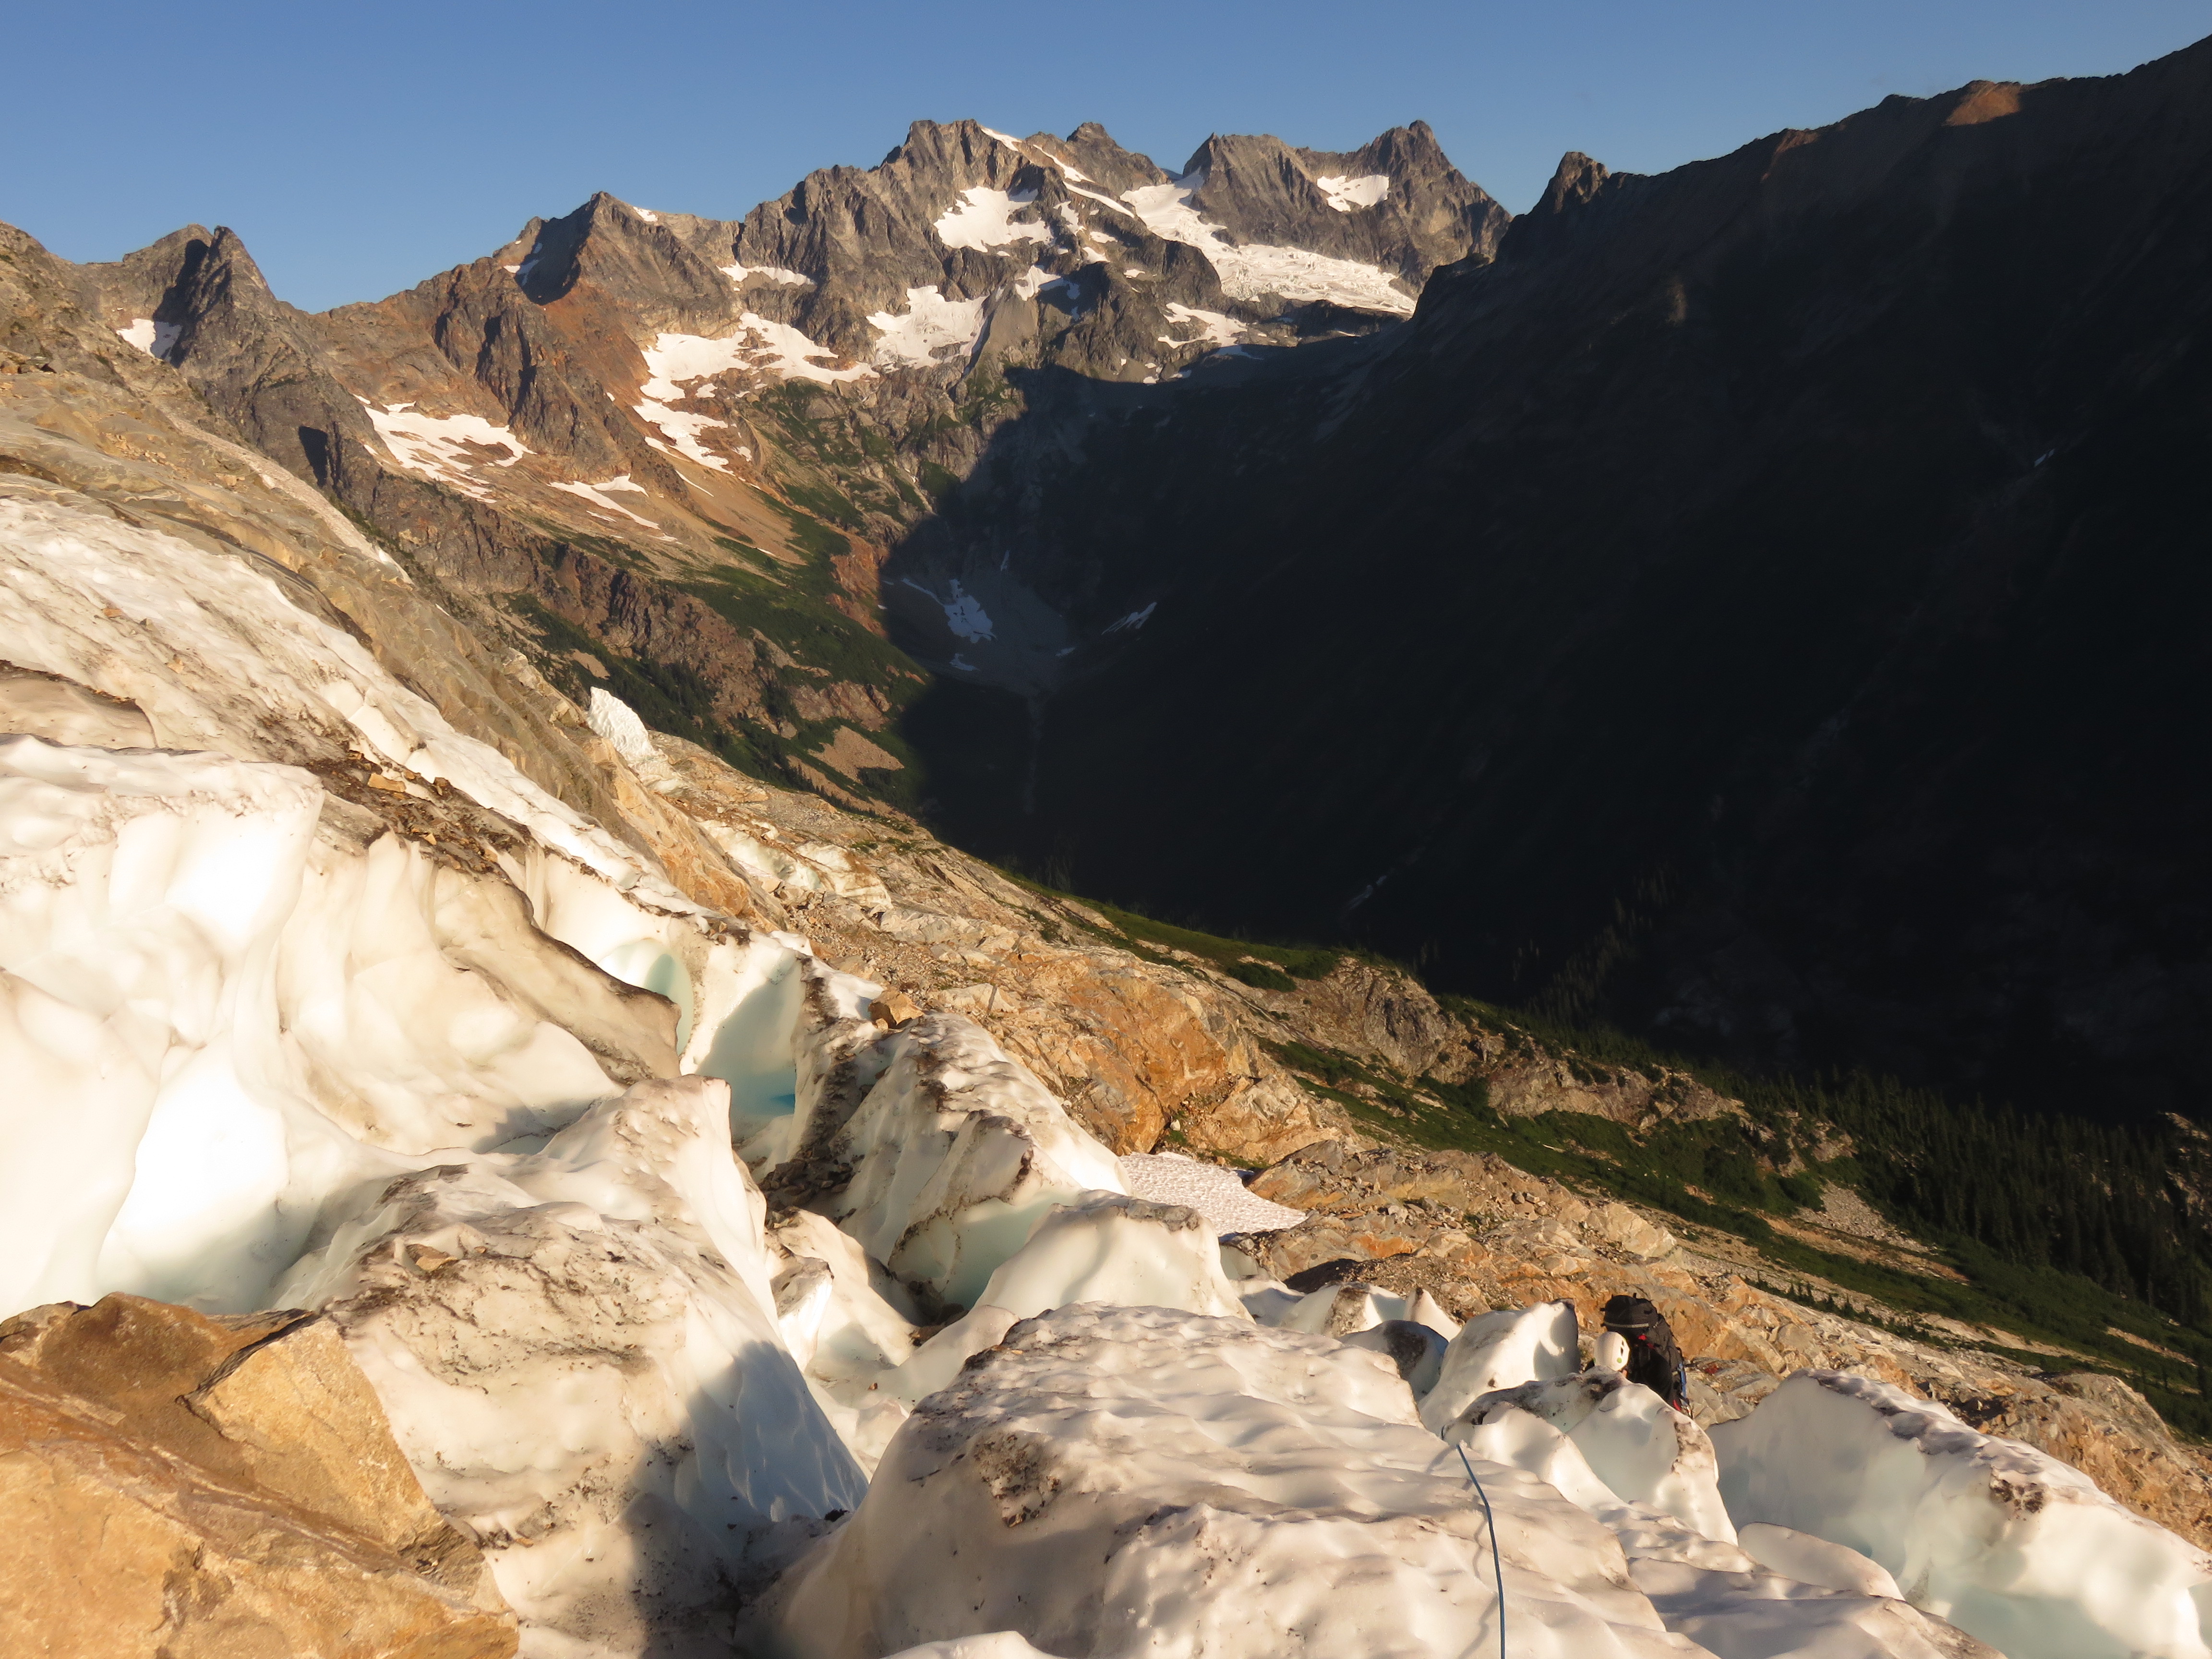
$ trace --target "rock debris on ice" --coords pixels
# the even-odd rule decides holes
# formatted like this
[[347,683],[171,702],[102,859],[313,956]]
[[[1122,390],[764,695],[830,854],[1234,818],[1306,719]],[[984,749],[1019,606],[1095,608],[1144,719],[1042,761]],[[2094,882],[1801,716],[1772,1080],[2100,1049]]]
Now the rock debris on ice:
[[279,1300],[325,1309],[345,1333],[434,1501],[481,1540],[505,1596],[537,1629],[632,1650],[651,1644],[655,1626],[714,1613],[750,1542],[769,1542],[787,1520],[855,1505],[866,1483],[811,1397],[779,1333],[758,1191],[726,1150],[727,1086],[696,1077],[644,1084],[587,1112],[533,1154],[453,1160],[388,1185],[285,1279]]
[[[878,1478],[853,1517],[799,1562],[754,1613],[757,1644],[792,1659],[867,1659],[911,1646],[1013,1630],[1042,1652],[1097,1659],[1164,1652],[1255,1658],[1286,1652],[1411,1656],[1495,1651],[1498,1609],[1481,1513],[1455,1457],[1413,1419],[1406,1387],[1384,1358],[1328,1340],[1159,1309],[1084,1304],[1025,1322],[921,1406],[886,1451]],[[1484,1471],[1507,1571],[1505,1612],[1517,1654],[1587,1659],[1684,1653],[1631,1582],[1613,1535],[1527,1474],[1501,1468]]]

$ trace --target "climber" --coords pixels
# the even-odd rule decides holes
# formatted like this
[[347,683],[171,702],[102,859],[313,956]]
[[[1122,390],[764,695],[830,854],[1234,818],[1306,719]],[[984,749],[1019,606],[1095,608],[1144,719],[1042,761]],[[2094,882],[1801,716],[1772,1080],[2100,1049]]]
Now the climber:
[[1650,1300],[1642,1297],[1625,1293],[1610,1298],[1602,1312],[1605,1329],[1624,1340],[1627,1351],[1626,1362],[1617,1368],[1630,1380],[1650,1387],[1672,1407],[1680,1411],[1686,1407],[1686,1369],[1667,1321]]

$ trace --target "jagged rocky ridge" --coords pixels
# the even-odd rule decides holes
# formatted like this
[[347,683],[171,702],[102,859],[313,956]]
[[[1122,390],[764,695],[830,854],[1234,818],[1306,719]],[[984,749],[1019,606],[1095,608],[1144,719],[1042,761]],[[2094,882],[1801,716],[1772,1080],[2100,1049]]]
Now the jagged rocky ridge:
[[1073,638],[1030,575],[965,558],[909,561],[893,583],[879,575],[885,550],[928,516],[932,500],[972,474],[993,434],[1026,410],[1048,427],[1034,441],[1065,449],[1106,409],[1133,407],[1224,349],[1358,332],[1407,313],[1431,270],[1493,247],[1506,216],[1450,167],[1425,125],[1395,130],[1347,155],[1297,150],[1272,138],[1214,137],[1175,176],[1091,126],[1018,140],[968,122],[917,125],[878,167],[826,169],[736,222],[636,208],[601,194],[565,218],[532,222],[508,247],[384,301],[309,316],[274,297],[234,234],[190,226],[112,264],[71,268],[15,243],[20,300],[42,313],[70,306],[179,374],[249,442],[416,561],[480,635],[501,637],[575,696],[597,680],[754,769],[863,799],[917,798],[896,717],[937,671],[1045,680]]
[[[1393,1120],[1308,1087],[1278,1056],[1318,1044],[1407,1076],[1484,1078],[1522,1111],[1568,1098],[1635,1118],[1729,1109],[1674,1081],[1601,1084],[1442,1008],[1401,973],[1353,961],[1283,989],[1127,932],[1106,912],[1014,883],[908,824],[759,782],[599,696],[581,708],[451,622],[404,567],[147,364],[97,356],[96,322],[60,313],[45,349],[0,380],[0,681],[5,1066],[4,1300],[38,1310],[0,1335],[9,1536],[67,1550],[45,1492],[78,1445],[50,1424],[108,1410],[106,1465],[167,1432],[198,1459],[128,1499],[166,1514],[191,1571],[149,1627],[103,1626],[108,1652],[217,1644],[267,1589],[223,1576],[240,1522],[191,1510],[195,1483],[255,1473],[255,1503],[417,1619],[389,1636],[352,1620],[348,1639],[396,1655],[443,1620],[448,1652],[504,1652],[515,1628],[481,1601],[480,1553],[532,1653],[865,1652],[1012,1630],[1000,1651],[1121,1653],[1146,1631],[1255,1654],[1294,1637],[1486,1651],[1499,1610],[1458,1462],[1419,1409],[1449,1379],[1503,1375],[1498,1333],[1540,1324],[1523,1382],[1439,1417],[1486,1472],[1507,1570],[1504,1615],[1532,1651],[1980,1653],[1983,1630],[2027,1656],[2021,1626],[2197,1659],[2195,1547],[2207,1524],[2203,1467],[2118,1383],[1929,1346],[1761,1292],[1757,1257],[1479,1158],[1377,1143]],[[286,1457],[345,1458],[222,1413],[222,1354],[297,1331],[324,1389],[355,1401],[352,1447],[397,1446],[443,1519],[428,1523],[402,1483],[379,1495],[380,1534]],[[1582,1364],[1576,1329],[1617,1288],[1658,1298],[1698,1363],[1692,1419]],[[1930,1484],[1892,1540],[1879,1491],[1764,1498],[1766,1412],[1837,1419],[1820,1437]],[[1293,1586],[1253,1624],[1237,1598],[1193,1596],[1200,1561]],[[110,1335],[137,1322],[187,1340],[173,1385]],[[1032,1561],[1064,1563],[1065,1601],[1017,1601]],[[303,1651],[340,1598],[326,1572],[297,1613]],[[1277,1461],[1224,1460],[1220,1438],[1266,1425]],[[1967,1425],[2014,1432],[2091,1469],[2131,1513],[2051,1457]],[[1271,1166],[1249,1184],[1176,1148]],[[978,1597],[927,1553],[958,1547]],[[177,1392],[216,1402],[166,1430]]]

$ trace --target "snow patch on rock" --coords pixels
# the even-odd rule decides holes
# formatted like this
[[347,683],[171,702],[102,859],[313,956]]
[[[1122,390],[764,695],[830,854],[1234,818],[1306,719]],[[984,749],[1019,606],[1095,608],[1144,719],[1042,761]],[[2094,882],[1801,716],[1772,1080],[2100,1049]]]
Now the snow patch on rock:
[[1122,201],[1154,234],[1198,247],[1215,267],[1224,292],[1231,298],[1249,301],[1275,298],[1293,303],[1325,302],[1398,315],[1412,315],[1415,300],[1396,285],[1393,274],[1371,265],[1286,246],[1231,244],[1224,229],[1205,218],[1189,203],[1204,181],[1202,171],[1123,193]]
[[809,338],[795,327],[746,312],[740,316],[738,332],[721,339],[662,331],[642,353],[647,374],[634,412],[661,432],[665,447],[699,464],[728,472],[727,460],[702,446],[699,434],[728,423],[704,415],[675,409],[673,404],[693,395],[687,388],[738,369],[787,381],[799,379],[826,384],[872,378],[875,371],[864,363],[836,368],[836,354]]
[[1225,314],[1171,301],[1165,307],[1171,323],[1197,326],[1197,333],[1179,337],[1172,334],[1158,336],[1160,343],[1180,346],[1202,343],[1217,348],[1234,346],[1243,338],[1244,326]]
[[[361,398],[361,403],[388,452],[403,469],[437,480],[477,499],[489,499],[489,492],[469,474],[484,464],[509,468],[531,452],[508,428],[470,414],[435,416],[422,413],[411,403],[384,406]],[[504,451],[504,454],[487,454],[485,451]]]
[[1050,243],[1053,234],[1045,225],[1012,218],[1015,210],[1036,202],[1036,192],[1012,192],[977,186],[963,191],[953,207],[934,222],[933,227],[946,247],[987,251],[1019,242]]
[[579,482],[556,482],[550,486],[556,490],[572,495],[591,503],[605,513],[628,520],[647,529],[658,532],[660,526],[653,520],[635,513],[608,498],[604,492],[611,489],[640,489],[624,475],[597,485]]
[[957,637],[973,643],[994,638],[994,623],[977,597],[969,592],[957,577],[950,580],[950,596],[942,596],[909,578],[902,578],[903,585],[928,597],[942,609],[948,629]]
[[115,331],[123,340],[151,356],[167,362],[181,334],[181,325],[160,322],[149,318],[134,319],[127,327]]
[[1340,175],[1317,177],[1312,180],[1330,209],[1345,213],[1376,205],[1386,198],[1391,180],[1388,174],[1375,174],[1352,178]]
[[964,356],[973,345],[981,330],[984,301],[948,301],[933,283],[906,289],[907,309],[902,313],[879,312],[871,314],[866,320],[882,333],[873,354],[875,362],[886,367],[931,367],[939,362],[938,354],[956,348]]
[[734,264],[719,268],[723,275],[741,287],[748,280],[757,278],[782,286],[799,287],[811,286],[814,280],[799,272],[775,266],[748,266]]

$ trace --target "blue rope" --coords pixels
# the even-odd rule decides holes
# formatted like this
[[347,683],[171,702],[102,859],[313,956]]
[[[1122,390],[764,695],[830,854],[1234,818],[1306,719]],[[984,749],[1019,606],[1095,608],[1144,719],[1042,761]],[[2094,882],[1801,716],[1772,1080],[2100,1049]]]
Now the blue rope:
[[1468,1476],[1482,1504],[1489,1532],[1493,1563],[1493,1575],[1496,1586],[1498,1633],[1498,1649],[1500,1659],[1506,1659],[1505,1614],[1502,1568],[1494,1517],[1487,1495],[1472,1468],[1462,1443],[1455,1443],[1455,1447]]

